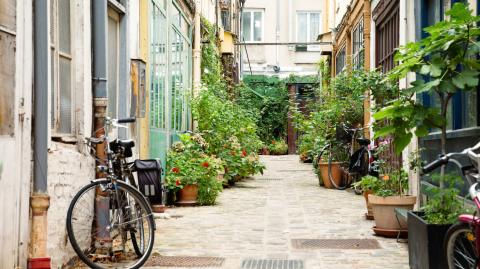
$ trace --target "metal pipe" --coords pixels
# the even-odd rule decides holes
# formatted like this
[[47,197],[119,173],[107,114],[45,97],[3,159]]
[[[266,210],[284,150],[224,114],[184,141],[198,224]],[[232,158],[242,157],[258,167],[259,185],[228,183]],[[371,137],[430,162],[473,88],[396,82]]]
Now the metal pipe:
[[92,6],[92,27],[93,35],[92,33],[93,41],[93,90],[94,98],[107,98],[107,27],[107,11],[107,0],[91,0]]
[[34,161],[34,172],[33,193],[47,193],[48,150],[48,120],[49,116],[48,109],[48,104],[49,70],[48,66],[50,49],[49,49],[48,4],[48,0],[38,0],[34,2],[34,90],[35,94],[34,103]]
[[[92,77],[93,87],[94,119],[94,131],[99,130],[103,128],[107,111],[108,98],[107,83],[107,38],[108,34],[107,30],[108,12],[108,0],[91,0],[92,10],[92,17],[93,59],[93,73]],[[99,158],[105,159],[105,144],[99,144],[95,147]],[[104,134],[104,131],[95,132],[95,136],[99,137]],[[101,174],[97,174],[97,177],[101,177]]]

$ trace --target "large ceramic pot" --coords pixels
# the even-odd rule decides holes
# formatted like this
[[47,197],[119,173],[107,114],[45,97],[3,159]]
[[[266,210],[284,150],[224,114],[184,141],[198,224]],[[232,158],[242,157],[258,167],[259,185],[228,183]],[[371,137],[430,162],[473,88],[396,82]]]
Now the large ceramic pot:
[[[328,163],[320,162],[319,161],[318,167],[323,181],[324,187],[325,187],[329,189],[335,188],[334,187],[331,183],[329,178]],[[335,184],[340,185],[342,184],[342,172],[341,163],[339,162],[332,162],[331,165],[331,171],[332,179],[334,180]]]
[[197,204],[198,203],[197,199],[198,195],[198,185],[196,184],[188,184],[190,185],[186,185],[177,193],[178,199],[176,203],[176,204],[180,206],[192,206]]
[[367,190],[363,192],[364,197],[366,202],[367,212],[365,215],[366,219],[368,220],[372,220],[374,219],[373,210],[368,198],[368,195],[373,194],[373,191],[369,190]]
[[382,235],[378,231],[382,232],[397,231],[402,231],[407,229],[407,223],[403,220],[401,218],[397,218],[395,212],[395,208],[403,208],[408,210],[412,210],[416,202],[416,196],[393,196],[383,197],[370,194],[368,196],[368,200],[372,208],[375,221],[375,225],[374,230],[376,233]]

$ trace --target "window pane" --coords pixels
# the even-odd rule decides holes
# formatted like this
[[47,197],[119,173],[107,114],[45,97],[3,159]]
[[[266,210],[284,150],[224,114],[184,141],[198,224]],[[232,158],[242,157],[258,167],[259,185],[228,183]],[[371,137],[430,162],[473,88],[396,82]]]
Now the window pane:
[[474,91],[468,92],[464,94],[465,98],[464,97],[465,102],[465,106],[464,113],[465,111],[464,119],[465,117],[464,124],[466,126],[462,126],[465,128],[478,126],[477,125],[477,92],[476,90]]
[[108,88],[108,115],[115,118],[117,117],[117,97],[118,71],[117,73],[118,67],[118,22],[109,16],[108,21],[108,68],[107,72]]
[[59,47],[60,51],[65,53],[70,54],[71,50],[71,46],[70,43],[71,39],[70,32],[70,0],[58,0],[58,18],[59,40]]
[[317,40],[317,38],[320,33],[320,13],[310,13],[310,38],[308,41],[312,42]]
[[254,12],[254,41],[262,41],[263,30],[262,27],[262,13],[260,12]]
[[167,37],[165,34],[166,22],[166,18],[160,11],[160,9],[155,6],[153,9],[151,33],[151,67],[150,72],[151,80],[150,97],[151,109],[150,118],[151,126],[155,128],[166,128],[165,105],[165,93],[166,89],[165,85],[166,61],[166,41]]
[[297,28],[298,42],[306,42],[307,40],[308,31],[307,26],[307,13],[298,13],[298,24]]
[[0,135],[7,135],[14,136],[14,115],[15,93],[15,36],[5,33],[0,31],[0,63],[3,63],[0,68]]
[[245,41],[252,41],[251,36],[251,12],[244,12],[243,15],[243,24],[242,22],[243,37]]
[[71,87],[71,62],[68,58],[59,57],[59,89],[60,93],[59,100],[59,133],[71,133],[72,129],[71,127],[72,117],[72,110]]

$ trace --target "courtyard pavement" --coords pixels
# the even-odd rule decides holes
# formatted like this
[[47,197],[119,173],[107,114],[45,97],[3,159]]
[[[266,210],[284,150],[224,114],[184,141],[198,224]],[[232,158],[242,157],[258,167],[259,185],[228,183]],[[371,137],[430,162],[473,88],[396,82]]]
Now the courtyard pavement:
[[[301,164],[297,155],[287,156],[261,156],[262,160],[267,166],[265,173],[240,182],[234,187],[223,190],[216,206],[200,207],[170,208],[166,211],[171,217],[167,219],[157,219],[156,243],[153,252],[153,256],[175,256],[216,257],[225,259],[221,267],[210,267],[238,269],[257,268],[251,264],[247,266],[244,259],[270,259],[274,261],[283,260],[303,261],[303,266],[279,267],[274,268],[321,269],[365,268],[372,269],[379,268],[386,269],[409,268],[408,259],[407,244],[398,242],[394,239],[388,239],[375,236],[372,231],[373,221],[364,220],[366,210],[363,196],[358,196],[349,191],[329,190],[319,186],[317,176],[313,173],[311,164]],[[299,249],[292,243],[291,239],[376,239],[380,246],[376,249]],[[171,268],[169,267],[150,267],[154,268]]]

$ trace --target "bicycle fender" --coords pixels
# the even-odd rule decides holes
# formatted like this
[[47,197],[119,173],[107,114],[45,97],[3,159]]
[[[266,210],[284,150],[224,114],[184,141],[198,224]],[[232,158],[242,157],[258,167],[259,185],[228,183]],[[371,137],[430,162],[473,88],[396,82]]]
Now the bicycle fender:
[[458,217],[458,220],[463,223],[479,225],[480,223],[480,218],[472,215],[467,214],[463,214]]

